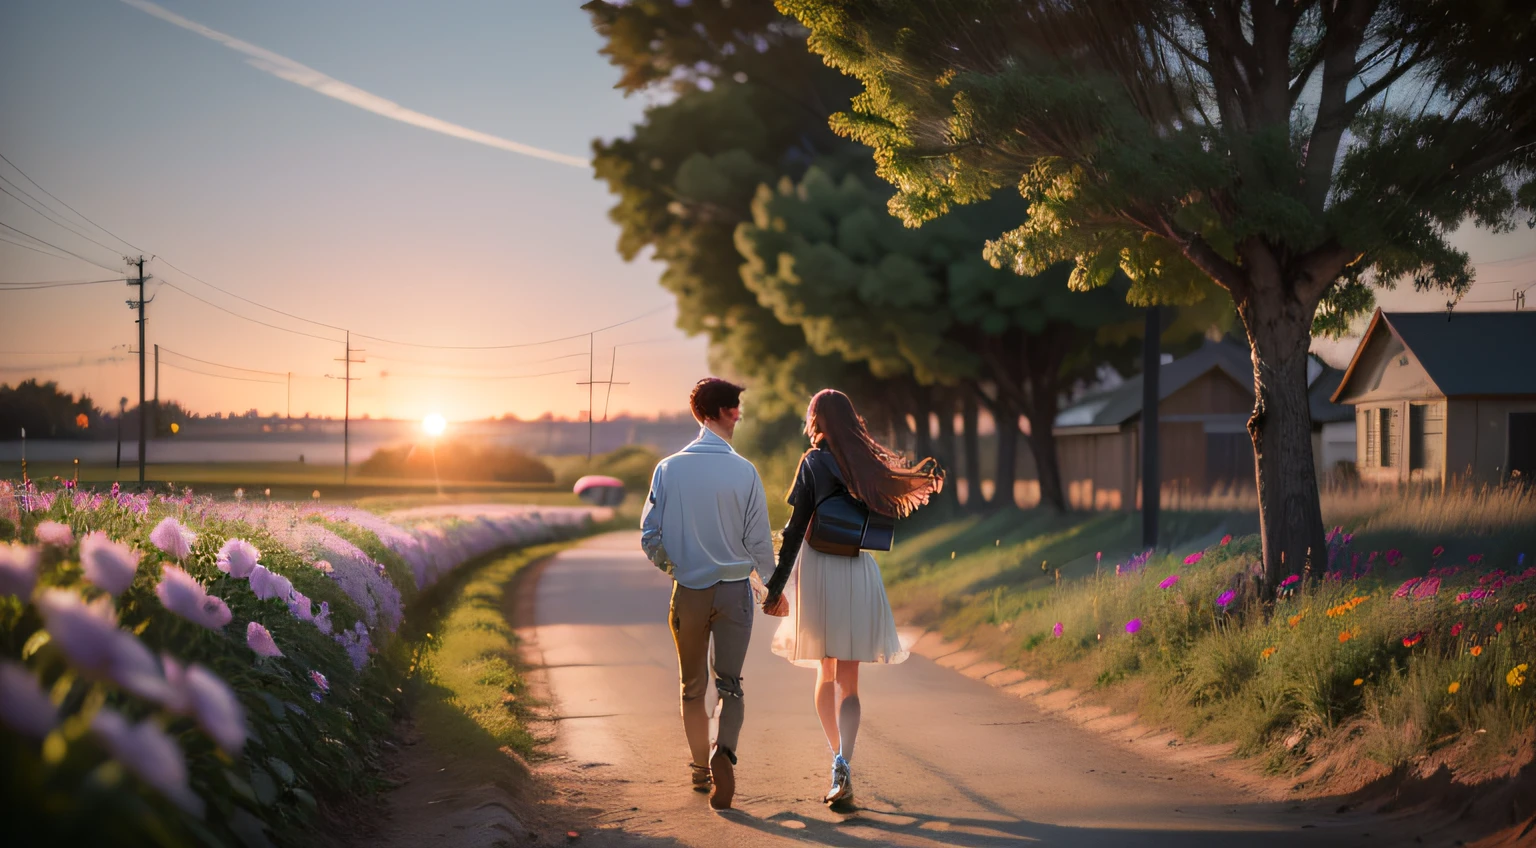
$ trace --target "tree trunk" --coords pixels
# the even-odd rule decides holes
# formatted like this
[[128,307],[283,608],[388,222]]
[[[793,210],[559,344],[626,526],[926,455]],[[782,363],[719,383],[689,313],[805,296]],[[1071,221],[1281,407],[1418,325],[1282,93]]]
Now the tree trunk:
[[935,498],[935,502],[950,508],[958,505],[958,499],[953,479],[955,473],[956,441],[954,418],[954,398],[952,393],[946,391],[936,393],[937,399],[936,410],[938,417],[938,437],[934,446],[934,457],[940,464],[946,475],[946,483],[943,489]]
[[[1031,433],[1028,441],[1036,466],[1040,497],[1040,505],[1048,507],[1057,512],[1064,512],[1067,507],[1060,472],[1057,445],[1049,422],[1055,418],[1053,413],[1049,418],[1030,415]],[[1039,421],[1048,422],[1042,425]]]
[[1307,378],[1308,354],[1314,304],[1299,303],[1294,296],[1265,292],[1261,310],[1249,299],[1238,305],[1253,349],[1255,406],[1247,427],[1254,446],[1263,560],[1260,590],[1269,598],[1281,579],[1309,568],[1314,578],[1326,567],[1326,545],[1313,460]]
[[919,461],[933,456],[932,419],[932,405],[930,391],[920,386],[913,386],[909,392],[913,400],[912,411],[914,426],[914,460]]
[[1041,504],[1059,512],[1067,510],[1062,483],[1057,445],[1053,432],[1054,420],[1059,410],[1061,359],[1068,346],[1063,332],[1042,335],[1035,344],[1025,344],[1023,399],[1025,403],[1023,410],[1031,425],[1029,444],[1036,465]]
[[988,506],[992,509],[1017,507],[1014,493],[1019,439],[1018,412],[1007,400],[1000,399],[991,406],[996,426],[997,450],[997,461],[993,496]]
[[978,403],[974,388],[969,388],[963,393],[961,410],[962,414],[964,454],[964,471],[966,479],[966,508],[972,510],[980,510],[984,505],[981,486],[981,473],[979,455],[979,437],[977,431],[979,415]]

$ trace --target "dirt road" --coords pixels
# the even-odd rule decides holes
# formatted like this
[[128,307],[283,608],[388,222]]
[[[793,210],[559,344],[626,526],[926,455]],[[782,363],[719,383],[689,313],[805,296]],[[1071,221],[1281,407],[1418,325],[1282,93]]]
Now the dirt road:
[[674,649],[665,623],[670,581],[639,554],[637,533],[616,533],[596,538],[546,564],[535,586],[531,658],[542,666],[560,722],[554,751],[564,758],[559,770],[574,800],[598,812],[580,842],[591,845],[725,846],[819,844],[838,846],[1202,846],[1387,845],[1403,839],[1403,832],[1384,819],[1311,806],[1255,802],[1240,790],[1185,766],[1157,762],[1118,747],[1110,740],[1039,712],[1026,703],[915,655],[902,665],[868,668],[861,685],[864,717],[853,771],[859,812],[837,816],[818,802],[829,780],[829,755],[811,704],[812,671],[793,667],[767,650],[776,620],[759,614],[744,675],[747,717],[739,754],[737,811],[717,815],[688,785],[687,755],[678,709],[678,679]]

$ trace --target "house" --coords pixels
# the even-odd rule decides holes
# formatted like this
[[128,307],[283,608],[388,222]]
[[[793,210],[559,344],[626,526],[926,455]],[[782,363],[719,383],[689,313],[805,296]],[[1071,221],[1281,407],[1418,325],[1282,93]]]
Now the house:
[[1493,482],[1536,476],[1536,312],[1388,313],[1377,310],[1332,399],[1355,408],[1360,478],[1377,482],[1444,482],[1453,479]]
[[[1245,427],[1254,403],[1251,353],[1244,342],[1209,341],[1188,356],[1162,364],[1159,374],[1159,462],[1162,488],[1202,494],[1217,488],[1253,487],[1255,474],[1251,439]],[[1057,415],[1054,428],[1065,495],[1071,508],[1087,510],[1133,509],[1139,506],[1142,379],[1138,374],[1111,390],[1084,397]],[[1337,462],[1353,460],[1353,414],[1349,408],[1336,406],[1328,399],[1343,375],[1314,358],[1309,363],[1309,397],[1313,419],[1314,458],[1320,474]]]

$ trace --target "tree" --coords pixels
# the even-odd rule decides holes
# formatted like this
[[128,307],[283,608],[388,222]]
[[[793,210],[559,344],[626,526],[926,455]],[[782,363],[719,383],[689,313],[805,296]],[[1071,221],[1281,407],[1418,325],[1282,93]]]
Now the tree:
[[34,378],[22,382],[14,386],[0,384],[0,431],[5,439],[17,439],[24,428],[30,438],[82,438],[88,436],[89,429],[100,422],[101,412],[87,395],[81,395],[78,399],[72,394],[61,391],[55,381],[41,382]]
[[1325,550],[1310,440],[1305,367],[1312,332],[1340,329],[1372,304],[1371,287],[1411,277],[1415,286],[1461,296],[1473,279],[1468,257],[1448,244],[1448,233],[1468,219],[1488,229],[1511,230],[1521,212],[1536,218],[1536,20],[1527,6],[1487,0],[1295,0],[777,0],[811,31],[810,48],[865,86],[849,111],[834,118],[835,130],[872,146],[880,174],[897,187],[890,209],[914,226],[1013,186],[1029,202],[1029,216],[989,245],[988,257],[999,266],[1036,274],[1058,261],[1073,261],[1069,286],[1083,291],[1105,284],[1118,268],[1130,277],[1133,304],[1189,300],[1197,280],[1208,279],[1231,294],[1253,350],[1255,403],[1248,427],[1255,451],[1266,590]]
[[[797,183],[784,177],[776,188],[759,187],[751,221],[737,227],[737,246],[744,258],[743,280],[781,322],[801,327],[811,350],[867,363],[874,375],[891,380],[922,423],[936,410],[952,432],[955,404],[937,388],[957,384],[987,403],[998,422],[1017,421],[1021,411],[1031,424],[1029,443],[1038,473],[1042,503],[1061,511],[1066,505],[1052,429],[1060,399],[1075,381],[1089,379],[1102,361],[1127,359],[1131,344],[1099,344],[1101,335],[1123,336],[1138,323],[1113,285],[1083,296],[1066,291],[1064,265],[1027,279],[991,267],[980,254],[986,235],[1020,214],[1021,201],[1003,198],[971,208],[915,233],[885,212],[889,191],[871,187],[852,171],[839,179],[815,166]],[[1018,427],[1000,427],[996,503],[1007,503],[1012,497]],[[938,451],[947,463],[955,460],[952,434]],[[929,431],[925,424],[916,429],[921,440]]]

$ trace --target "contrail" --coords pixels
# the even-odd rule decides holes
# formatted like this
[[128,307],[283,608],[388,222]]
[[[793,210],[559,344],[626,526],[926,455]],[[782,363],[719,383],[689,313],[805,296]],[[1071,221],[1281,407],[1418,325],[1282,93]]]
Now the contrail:
[[247,62],[260,70],[327,96],[388,118],[450,136],[492,147],[575,167],[588,168],[590,160],[543,149],[478,131],[420,113],[336,79],[296,61],[189,20],[146,0],[121,0],[126,4],[177,26],[198,34],[248,56]]

